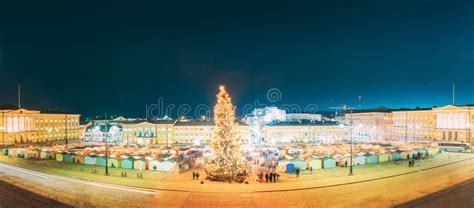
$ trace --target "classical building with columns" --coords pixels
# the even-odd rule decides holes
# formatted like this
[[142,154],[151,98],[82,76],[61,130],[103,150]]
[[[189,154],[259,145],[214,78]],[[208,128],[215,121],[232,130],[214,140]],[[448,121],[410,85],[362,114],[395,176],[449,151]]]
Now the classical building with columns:
[[108,143],[118,145],[144,145],[165,144],[169,144],[173,143],[173,126],[175,122],[174,120],[154,120],[132,119],[121,117],[110,120],[96,120],[85,123],[83,135],[85,143],[105,143],[106,138]]
[[[407,141],[452,141],[474,143],[474,105],[448,105],[441,107],[405,109],[373,109],[357,111],[345,114],[348,119],[352,116],[355,125],[355,129],[359,123],[362,129],[366,130],[368,136],[386,140]],[[377,129],[372,131],[369,129]]]
[[2,106],[0,109],[0,145],[9,145],[25,143],[34,143],[48,141],[54,141],[70,139],[79,139],[80,135],[79,119],[81,115],[77,114],[71,114],[59,112],[55,112],[30,110],[13,106]]

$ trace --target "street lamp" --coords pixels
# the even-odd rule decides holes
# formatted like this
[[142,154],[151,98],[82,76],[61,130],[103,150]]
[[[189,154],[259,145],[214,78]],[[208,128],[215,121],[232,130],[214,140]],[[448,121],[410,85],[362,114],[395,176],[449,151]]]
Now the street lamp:
[[350,130],[350,169],[349,176],[352,176],[353,174],[353,111],[351,108],[350,125],[351,125]]
[[346,121],[349,121],[350,131],[350,140],[349,138],[350,146],[350,163],[349,176],[353,176],[353,130],[354,124],[353,113],[353,109],[351,108],[346,108],[350,110],[350,118],[348,118],[344,117],[341,124],[340,123],[340,127],[344,127],[345,125],[343,124],[348,122]]
[[108,140],[107,136],[109,132],[108,131],[108,126],[107,115],[105,112],[105,127],[104,131],[105,143],[105,175],[108,176],[109,176],[108,167],[108,143],[107,139]]
[[[355,120],[361,122],[362,122],[362,120],[355,118],[357,119],[353,119],[353,108],[347,107],[345,107],[346,110],[350,110],[350,117],[348,118],[344,117],[341,124],[340,125],[341,127],[346,126],[343,124],[349,122],[350,130],[350,167],[349,174],[347,175],[352,176],[353,174],[353,149],[354,149],[353,145],[354,123]],[[365,126],[361,123],[357,126],[361,128]]]
[[7,146],[5,144],[5,136],[6,124],[5,115],[5,111],[2,111],[2,145],[3,147]]

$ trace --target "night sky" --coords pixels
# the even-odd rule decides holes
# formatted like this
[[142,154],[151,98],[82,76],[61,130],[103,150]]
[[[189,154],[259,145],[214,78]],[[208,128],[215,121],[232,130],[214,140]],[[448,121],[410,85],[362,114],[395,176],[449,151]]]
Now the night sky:
[[[142,4],[137,1],[98,3],[87,4],[82,1],[33,1],[29,3],[17,1],[1,1],[0,6],[0,104],[16,104],[16,90],[18,81],[22,87],[22,105],[28,108],[57,110],[75,112],[88,116],[106,113],[144,117],[145,105],[155,103],[161,96],[166,104],[187,104],[191,106],[214,103],[219,84],[225,84],[238,108],[256,101],[267,105],[297,104],[303,106],[314,104],[323,110],[344,104],[358,106],[357,96],[362,96],[362,107],[367,108],[380,106],[397,107],[424,107],[451,104],[452,83],[456,83],[456,104],[474,104],[474,1],[436,1],[408,0],[386,1],[369,1],[309,1],[305,3],[270,1],[236,1],[232,3],[228,1],[177,1],[173,4],[157,1]],[[280,101],[273,103],[267,101],[266,94],[270,88],[277,88],[283,93]]]

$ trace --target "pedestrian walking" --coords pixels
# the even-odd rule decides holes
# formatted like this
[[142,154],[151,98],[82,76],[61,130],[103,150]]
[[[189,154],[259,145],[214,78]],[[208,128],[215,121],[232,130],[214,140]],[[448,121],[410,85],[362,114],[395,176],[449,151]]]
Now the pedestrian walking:
[[273,174],[273,182],[276,182],[277,178],[277,174],[275,171]]
[[268,173],[265,174],[265,179],[266,183],[268,183],[269,177]]
[[270,183],[273,182],[273,172],[270,172],[269,177],[269,181]]
[[193,176],[193,180],[195,180],[196,175],[194,171],[192,172]]
[[312,175],[313,168],[311,167],[313,166],[310,166],[309,171],[310,171],[310,175]]
[[196,180],[199,180],[199,176],[200,176],[199,172],[196,172]]

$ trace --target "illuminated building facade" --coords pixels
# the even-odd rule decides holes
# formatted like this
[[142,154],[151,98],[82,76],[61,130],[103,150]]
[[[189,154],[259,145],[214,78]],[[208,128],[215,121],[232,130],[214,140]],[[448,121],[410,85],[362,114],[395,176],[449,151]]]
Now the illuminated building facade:
[[264,141],[271,144],[284,143],[336,143],[345,140],[347,141],[349,134],[349,128],[345,126],[341,126],[334,122],[322,122],[318,123],[310,122],[282,122],[264,126],[263,133],[264,137]]
[[114,119],[105,121],[103,120],[92,121],[86,124],[84,135],[84,141],[91,143],[105,143],[106,138],[108,143],[120,145],[148,145],[169,144],[174,142],[172,135],[174,121],[170,120],[153,120],[127,119],[122,117],[118,117]]
[[321,122],[322,120],[322,116],[321,114],[303,113],[290,113],[286,114],[286,121],[289,122],[300,122],[304,121],[317,122]]
[[33,143],[49,141],[80,139],[79,114],[68,114],[66,113],[29,110],[12,106],[5,106],[0,109],[0,144],[5,145],[9,145],[25,143]]
[[[174,126],[174,135],[175,143],[186,144],[193,144],[197,145],[202,144],[207,144],[211,141],[214,128],[214,123],[211,121],[189,121],[185,122],[177,122]],[[250,126],[242,123],[238,123],[236,131],[242,143],[249,143],[251,134],[250,130]]]
[[[376,137],[380,139],[402,141],[449,141],[466,142],[470,143],[474,142],[474,105],[448,105],[443,107],[404,109],[394,109],[390,110],[386,109],[383,113],[379,109],[356,111],[352,114],[355,126],[359,123],[365,129],[377,129],[377,131],[367,131],[370,137]],[[350,113],[345,116],[349,118],[351,115]],[[379,135],[383,132],[383,136]]]
[[[209,144],[212,135],[214,123],[207,121],[196,121],[188,120],[184,121],[176,120],[151,120],[127,119],[119,117],[115,119],[107,121],[91,121],[86,126],[84,134],[84,141],[91,143],[104,143],[107,137],[107,143],[121,145],[162,145],[185,144]],[[244,124],[237,125],[237,132],[244,143],[250,140],[250,127]]]
[[351,115],[350,113],[345,115],[346,119],[346,124],[350,125],[350,120],[352,117],[353,123],[353,139],[357,141],[364,142],[373,142],[390,139],[390,133],[392,126],[392,114],[391,110],[384,108],[377,108],[379,109],[367,110],[359,110]]

